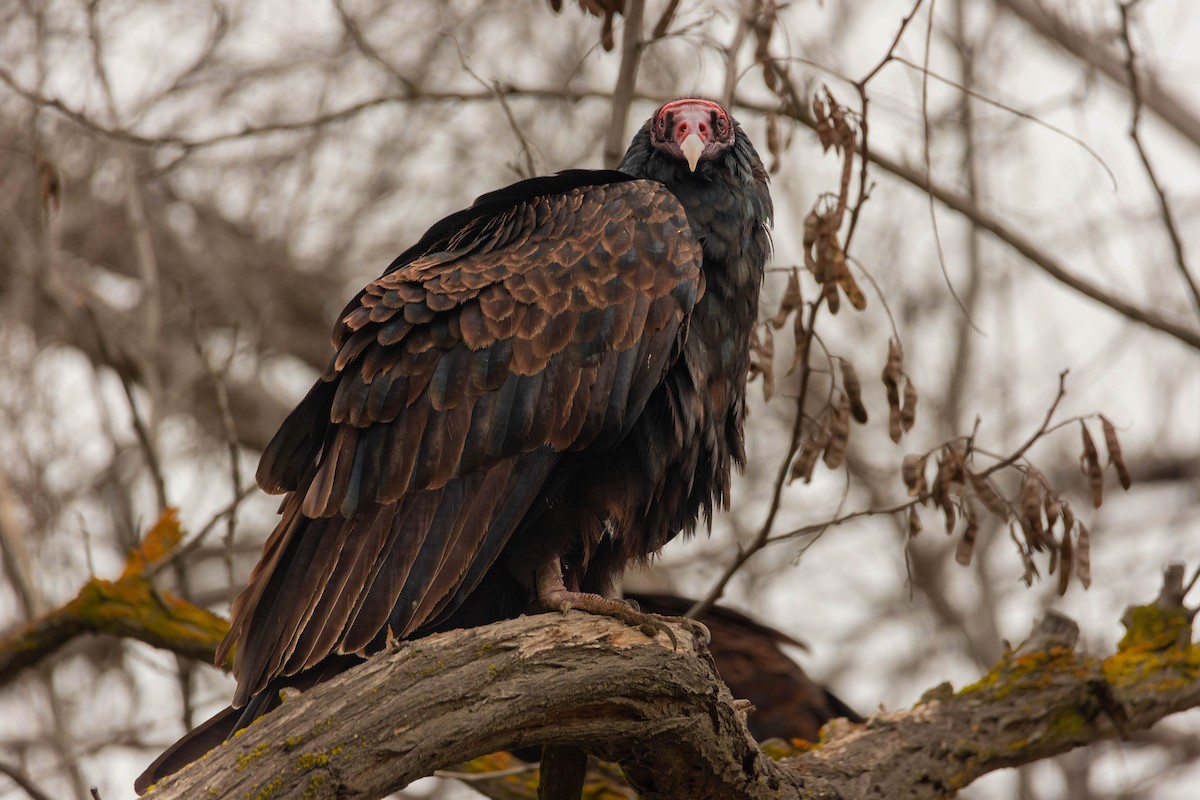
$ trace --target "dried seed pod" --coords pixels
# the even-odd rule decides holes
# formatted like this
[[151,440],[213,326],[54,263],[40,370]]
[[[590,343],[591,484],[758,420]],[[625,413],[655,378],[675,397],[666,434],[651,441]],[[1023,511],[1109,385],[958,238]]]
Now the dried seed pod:
[[1077,576],[1085,590],[1089,588],[1091,583],[1090,544],[1090,535],[1085,524],[1080,521],[1077,546],[1078,550],[1075,562]]
[[816,122],[814,129],[822,146],[823,151],[827,151],[835,142],[833,127],[830,122],[827,111],[826,98],[819,93],[813,96],[812,107]]
[[815,209],[806,215],[803,225],[802,243],[805,267],[812,273],[818,282],[822,282],[822,277],[819,266],[814,258],[813,251],[820,227],[820,217]]
[[[889,339],[887,360],[881,376],[884,385],[889,406],[895,410],[898,416],[900,408],[900,382],[903,376],[902,365],[903,357],[899,342],[894,339]],[[893,440],[899,441],[894,435]]]
[[938,457],[937,465],[937,469],[933,483],[931,484],[930,497],[935,507],[941,507],[948,504],[949,497],[950,481],[945,456],[945,449],[943,449],[942,455]]
[[1122,488],[1127,492],[1131,486],[1131,477],[1123,457],[1116,429],[1112,422],[1106,417],[1101,414],[1100,418],[1104,434],[1109,457],[1108,463],[1115,467]]
[[952,479],[961,484],[965,481],[966,450],[960,443],[954,442],[948,442],[943,445],[943,449],[951,474]]
[[916,506],[910,507],[907,519],[907,532],[910,539],[915,538],[923,529]]
[[803,301],[797,270],[793,269],[789,274],[787,284],[779,307],[776,313],[770,320],[770,324],[777,330],[781,328],[790,314],[801,308]]
[[907,454],[902,461],[902,478],[908,490],[909,496],[923,498],[928,494],[928,485],[925,477],[925,473],[928,455]]
[[1047,488],[1045,493],[1044,502],[1044,507],[1046,522],[1046,529],[1048,533],[1052,532],[1055,524],[1061,515],[1061,503],[1056,493]]
[[808,337],[805,332],[802,314],[797,313],[794,318],[793,332],[795,345],[794,349],[792,362],[788,371],[789,375],[793,373],[798,366],[807,365]]
[[1007,519],[1009,515],[1009,507],[987,479],[976,474],[968,471],[967,477],[975,495],[992,514],[1002,519]]
[[954,504],[951,502],[947,502],[942,506],[945,517],[945,529],[948,536],[952,534],[957,522],[957,516]]
[[770,326],[762,326],[763,335],[760,342],[756,337],[752,345],[752,349],[757,345],[756,350],[758,358],[757,363],[758,369],[762,375],[764,401],[769,402],[774,394],[774,336]]
[[1052,552],[1060,556],[1057,591],[1060,596],[1066,595],[1073,564],[1073,553],[1071,531],[1064,531],[1060,547]]
[[840,296],[838,293],[836,282],[829,281],[822,284],[822,294],[829,309],[830,313],[836,315],[840,309]]
[[901,411],[901,423],[904,431],[907,432],[911,430],[915,423],[917,403],[917,391],[914,384],[911,379],[906,376],[903,395],[903,407]]
[[1085,424],[1081,420],[1083,451],[1080,458],[1081,468],[1088,479],[1092,495],[1092,500],[1094,507],[1099,508],[1103,500],[1103,472],[1099,463],[1098,454],[1095,444]]
[[840,243],[837,239],[835,231],[830,231],[829,242],[832,270],[832,275],[850,303],[854,308],[861,311],[866,308],[866,298],[849,270],[845,254]]
[[897,443],[901,440],[903,433],[900,417],[900,411],[892,406],[889,410],[889,417],[888,430],[889,436],[893,442]]
[[1024,571],[1022,578],[1027,587],[1032,585],[1033,581],[1040,576],[1039,575],[1036,565],[1032,559],[1028,548],[1022,545],[1021,537],[1018,534],[1019,527],[1017,522],[1010,522],[1009,529],[1010,538],[1017,547],[1018,553],[1022,560]]
[[900,402],[900,382],[903,378],[902,365],[902,353],[899,343],[892,338],[889,342],[888,358],[881,376],[884,385],[889,408],[889,418],[888,429],[889,435],[893,442],[899,442],[903,434],[903,423]]
[[971,560],[979,527],[978,520],[972,507],[967,503],[965,510],[966,527],[956,549],[955,558],[958,563],[963,566],[968,566]]
[[1044,530],[1042,520],[1042,507],[1041,484],[1036,471],[1031,467],[1026,470],[1021,489],[1021,506],[1023,518],[1027,525],[1026,530],[1031,533],[1030,543],[1035,549],[1040,550],[1044,539]]
[[1061,511],[1064,531],[1066,533],[1070,533],[1075,526],[1076,521],[1072,510],[1069,503],[1063,502]]
[[799,454],[793,463],[789,475],[788,484],[798,479],[803,479],[804,483],[811,483],[813,473],[817,459],[824,445],[818,438],[809,438],[804,441]]
[[832,418],[830,425],[830,438],[824,452],[823,460],[827,467],[836,470],[843,464],[846,452],[850,430],[850,411],[849,402],[845,395],[842,395],[840,402]]
[[843,388],[849,400],[851,413],[856,421],[861,424],[865,424],[868,420],[868,414],[862,399],[862,391],[861,382],[853,366],[849,361],[842,359],[840,364]]
[[[777,172],[781,163],[782,149],[778,126],[777,115],[773,113],[768,115],[766,137],[768,151],[772,157],[772,161],[769,172],[773,173]],[[776,74],[768,68],[764,73],[764,78],[769,82],[773,82]]]

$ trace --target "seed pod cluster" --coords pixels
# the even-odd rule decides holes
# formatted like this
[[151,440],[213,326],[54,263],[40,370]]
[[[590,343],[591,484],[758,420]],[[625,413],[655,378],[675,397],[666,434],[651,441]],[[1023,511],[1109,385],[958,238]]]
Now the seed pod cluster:
[[[1086,526],[1076,518],[1068,502],[1062,498],[1039,471],[1030,466],[1025,469],[1021,487],[1021,511],[1016,520],[1023,537],[1022,550],[1026,554],[1049,551],[1049,574],[1058,574],[1057,590],[1060,595],[1065,594],[1072,574],[1076,575],[1085,589],[1090,585],[1089,543]],[[1033,578],[1032,574],[1027,576],[1027,581]],[[1056,538],[1055,529],[1060,532]]]
[[805,217],[802,240],[805,265],[820,286],[822,294],[831,312],[836,314],[840,308],[839,288],[853,307],[859,311],[866,308],[866,298],[848,269],[846,257],[837,235],[840,224],[837,206],[823,198]]
[[826,194],[820,198],[805,219],[803,229],[803,243],[805,265],[812,273],[831,312],[836,314],[840,306],[839,288],[854,308],[862,311],[866,306],[866,298],[848,268],[846,256],[838,237],[850,199],[850,186],[858,134],[853,121],[854,113],[837,102],[826,86],[814,96],[812,105],[817,136],[826,152],[832,148],[843,160],[838,195]]
[[[1075,516],[1070,506],[1049,483],[1044,474],[1031,465],[1005,467],[1006,471],[1020,473],[1020,483],[1000,482],[1011,487],[1003,492],[989,473],[996,469],[975,471],[972,440],[954,440],[931,452],[907,454],[902,461],[901,476],[910,497],[941,512],[947,536],[962,527],[954,558],[964,566],[971,562],[985,513],[1007,527],[1024,565],[1024,580],[1028,585],[1041,576],[1033,556],[1039,553],[1047,553],[1050,575],[1057,575],[1059,594],[1065,592],[1074,574],[1085,588],[1091,584],[1088,530]],[[923,529],[915,506],[909,509],[907,527],[909,538],[916,535]],[[936,452],[936,469],[932,481],[928,480],[928,464]]]
[[[900,344],[895,338],[889,339],[888,354],[882,376],[889,408],[889,435],[893,441],[898,443],[905,432],[910,431],[915,424],[918,394],[915,385],[903,370],[903,352]],[[901,400],[902,395],[903,386],[903,404]]]
[[[1081,472],[1087,477],[1094,507],[1099,508],[1103,500],[1104,475],[1096,444],[1089,431],[1085,422],[1081,420],[1082,451],[1079,460]],[[1116,428],[1106,416],[1099,415],[1108,452],[1107,465],[1114,468],[1120,484],[1127,492],[1132,482],[1130,473],[1124,460]]]

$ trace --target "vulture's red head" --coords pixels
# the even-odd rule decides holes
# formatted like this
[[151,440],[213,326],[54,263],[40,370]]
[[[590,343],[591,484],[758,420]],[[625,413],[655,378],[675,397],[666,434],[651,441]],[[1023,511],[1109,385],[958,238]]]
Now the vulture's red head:
[[698,163],[714,159],[721,152],[734,144],[734,124],[727,111],[719,104],[713,101],[697,98],[686,98],[667,103],[656,112],[650,132],[651,143],[654,148],[677,159],[686,161],[691,171],[695,173]]

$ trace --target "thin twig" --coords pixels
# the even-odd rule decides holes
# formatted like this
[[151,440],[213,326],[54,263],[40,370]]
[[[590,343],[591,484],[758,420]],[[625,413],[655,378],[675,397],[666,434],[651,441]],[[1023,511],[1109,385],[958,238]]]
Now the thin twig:
[[939,266],[949,293],[959,307],[971,328],[978,333],[983,333],[974,322],[965,302],[961,299],[950,277],[940,235],[936,211],[935,199],[932,193],[932,130],[929,122],[928,99],[929,60],[931,56],[932,30],[936,0],[930,0],[921,75],[921,106],[923,154],[923,161],[925,181],[924,188],[928,201],[928,212]]
[[1183,280],[1189,289],[1196,309],[1200,314],[1200,290],[1187,265],[1182,242],[1170,205],[1150,161],[1139,133],[1139,126],[1142,104],[1139,80],[1135,60],[1135,51],[1131,40],[1129,26],[1129,13],[1139,0],[1131,0],[1118,4],[1121,22],[1120,35],[1126,51],[1126,66],[1132,103],[1132,116],[1129,131],[1147,175],[1158,199],[1165,228],[1172,243],[1177,267]]
[[164,509],[168,506],[165,479],[156,451],[136,397],[136,388],[126,370],[119,367],[109,346],[101,324],[91,304],[84,298],[79,298],[79,306],[92,328],[97,350],[102,362],[111,368],[118,375],[130,413],[131,423],[151,476],[159,506]]
[[[237,512],[242,496],[242,481],[240,465],[240,455],[241,445],[236,423],[231,407],[227,388],[223,377],[209,362],[201,341],[201,329],[195,305],[189,304],[195,351],[214,389],[215,398],[224,433],[230,466],[230,479],[233,498],[226,516],[226,529],[224,543],[224,557],[230,602],[233,601],[236,590],[233,553],[237,522]],[[230,350],[229,361],[236,355],[236,336]]]
[[345,8],[343,0],[334,0],[333,4],[345,29],[351,40],[359,51],[370,60],[380,66],[400,84],[408,95],[416,94],[419,90],[418,86],[387,59],[367,40],[365,35],[357,23]]
[[879,508],[867,508],[841,514],[836,514],[832,517],[821,522],[813,523],[782,533],[769,537],[768,542],[774,543],[821,533],[828,529],[856,519],[873,516],[897,514],[908,510],[921,502],[920,498],[914,497],[893,505]]
[[1059,385],[1055,398],[1046,413],[1043,422],[1035,432],[1019,447],[1009,456],[978,473],[980,477],[986,477],[1005,467],[1012,465],[1021,458],[1028,449],[1052,429],[1050,423],[1059,404],[1066,393],[1065,380],[1070,370],[1063,370],[1059,375]]
[[1066,139],[1081,149],[1095,161],[1105,173],[1115,191],[1118,187],[1116,176],[1101,154],[1080,137],[1074,135],[1062,128],[1046,121],[1036,115],[990,97],[963,84],[897,55],[893,60],[923,75],[956,89],[971,98],[1041,127]]
[[504,114],[511,131],[518,142],[524,162],[522,167],[513,170],[522,178],[531,178],[539,174],[534,161],[531,145],[517,121],[508,102],[503,86],[497,81],[487,81],[470,66],[467,55],[462,49],[456,38],[454,42],[461,68],[476,81],[481,85],[490,88],[492,98],[496,100]]
[[257,484],[251,483],[241,488],[227,505],[213,515],[206,524],[187,541],[169,551],[162,559],[147,566],[144,572],[147,577],[152,577],[164,569],[175,565],[201,546],[204,540],[217,524],[228,517],[249,496],[258,490]]
[[869,82],[894,56],[894,52],[908,26],[924,1],[916,0],[910,12],[903,18],[890,46],[885,55],[868,74],[853,84],[859,93],[861,113],[859,122],[860,134],[860,150],[861,158],[859,178],[858,198],[851,212],[849,225],[843,248],[847,252],[858,224],[861,208],[869,196],[868,167],[870,162],[868,109],[869,105],[869,97],[866,90]]
[[11,780],[33,800],[52,800],[51,796],[35,784],[25,771],[15,765],[0,760],[0,772]]

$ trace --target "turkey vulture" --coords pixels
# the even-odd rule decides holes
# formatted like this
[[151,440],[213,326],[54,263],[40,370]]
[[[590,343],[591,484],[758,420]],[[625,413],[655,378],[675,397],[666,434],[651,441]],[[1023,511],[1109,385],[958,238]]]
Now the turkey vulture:
[[[707,627],[711,635],[709,648],[718,672],[735,697],[748,699],[756,706],[747,718],[747,727],[759,742],[770,738],[818,740],[821,726],[833,718],[844,717],[853,722],[862,722],[862,717],[826,688],[812,680],[783,650],[780,645],[805,646],[786,634],[735,610],[719,605],[715,605],[695,618]],[[670,594],[625,593],[625,597],[636,602],[643,611],[672,616],[683,616],[694,604],[694,600]]]
[[572,170],[514,183],[439,221],[348,304],[334,328],[332,362],[264,450],[256,477],[264,491],[284,495],[278,523],[232,612],[231,629],[216,657],[223,664],[236,642],[234,704],[169,749],[137,782],[138,791],[195,758],[272,707],[281,686],[307,686],[396,640],[513,617],[531,608],[577,608],[640,623],[632,608],[609,597],[626,563],[644,560],[729,501],[731,468],[744,463],[743,424],[749,341],[767,256],[772,208],[765,169],[744,131],[720,104],[686,97],[661,106],[634,137],[617,171]]

